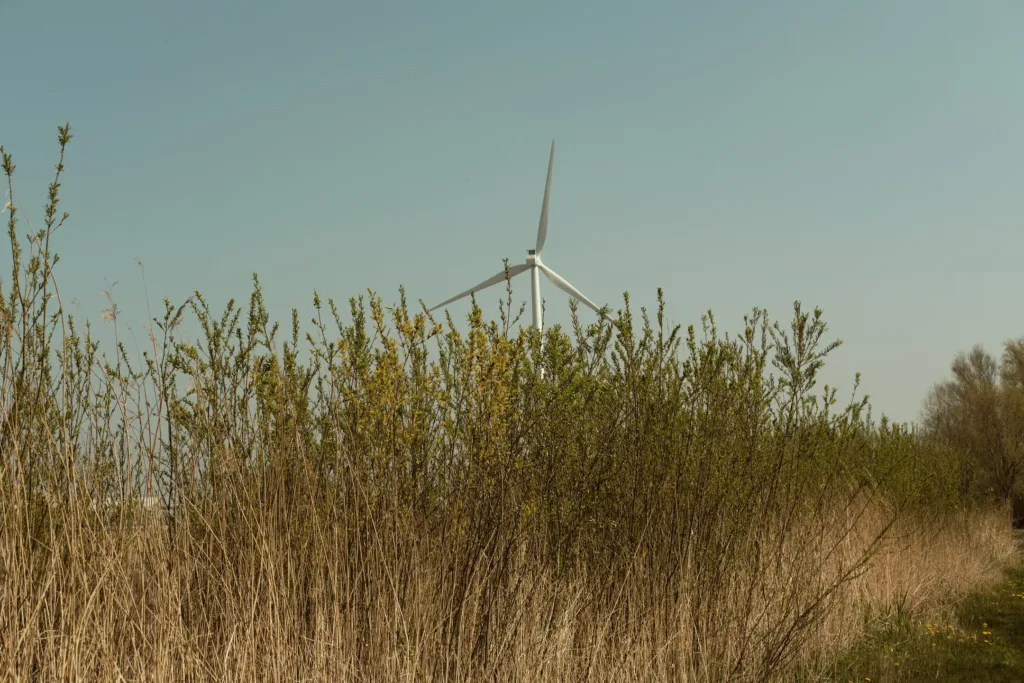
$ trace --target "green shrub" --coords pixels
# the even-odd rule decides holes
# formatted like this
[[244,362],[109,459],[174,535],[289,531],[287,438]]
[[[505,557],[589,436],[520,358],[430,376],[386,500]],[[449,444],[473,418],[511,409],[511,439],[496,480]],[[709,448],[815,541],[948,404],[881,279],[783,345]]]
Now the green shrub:
[[[664,676],[763,678],[787,668],[846,583],[862,571],[894,525],[903,520],[932,524],[971,502],[959,453],[923,442],[904,426],[872,422],[866,397],[840,407],[834,387],[815,394],[817,375],[838,341],[828,342],[821,310],[807,313],[797,301],[788,331],[754,308],[737,337],[720,333],[709,311],[699,332],[666,324],[661,290],[654,321],[643,308],[637,321],[627,295],[616,321],[583,326],[572,307],[572,329],[519,329],[510,288],[494,322],[474,303],[467,328],[411,309],[403,292],[393,308],[373,294],[349,300],[348,317],[314,293],[314,316],[304,333],[296,310],[285,334],[272,322],[256,277],[247,312],[232,300],[218,316],[198,291],[182,305],[166,301],[140,365],[118,343],[112,358],[66,313],[52,275],[59,189],[69,127],[60,128],[61,164],[50,190],[45,228],[20,245],[15,204],[8,213],[13,275],[1,309],[3,546],[22,576],[5,616],[8,634],[82,632],[93,603],[71,598],[89,581],[123,608],[124,648],[109,655],[125,671],[149,660],[157,628],[144,620],[148,610],[186,635],[175,673],[226,671],[233,630],[258,622],[291,643],[293,673],[314,666],[316,637],[344,632],[347,650],[332,664],[355,678],[405,671],[438,678],[509,677],[528,649],[523,623],[532,594],[556,596],[540,607],[582,623],[559,667],[536,676],[584,678],[602,661],[602,677],[644,670],[627,652],[647,652]],[[8,672],[45,672],[54,642],[31,638],[2,650]],[[164,511],[147,527],[164,540],[137,548],[125,521],[145,513],[137,504],[105,507],[96,503],[156,495]],[[866,543],[840,553],[867,512],[883,517]],[[101,555],[135,557],[134,569],[98,576]],[[180,322],[193,315],[203,333],[194,341],[179,337]],[[553,615],[535,626],[553,644],[561,627]],[[167,600],[144,587],[146,571],[160,576]],[[4,167],[13,198],[13,162],[5,152]]]

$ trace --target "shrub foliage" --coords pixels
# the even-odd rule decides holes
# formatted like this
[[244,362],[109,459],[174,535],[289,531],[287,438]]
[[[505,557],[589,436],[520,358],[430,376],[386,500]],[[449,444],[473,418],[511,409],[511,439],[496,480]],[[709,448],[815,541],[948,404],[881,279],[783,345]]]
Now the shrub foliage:
[[[831,341],[820,308],[808,313],[797,301],[788,328],[754,308],[737,335],[721,333],[709,311],[698,330],[667,324],[660,290],[656,312],[634,311],[627,294],[615,320],[583,325],[572,307],[572,325],[539,331],[520,325],[510,288],[493,321],[474,303],[467,325],[435,318],[401,300],[391,307],[370,292],[340,308],[314,294],[312,319],[304,329],[295,310],[286,329],[272,323],[256,276],[247,308],[232,301],[218,313],[198,291],[182,305],[166,301],[140,358],[119,343],[104,355],[90,328],[67,314],[54,275],[53,238],[69,216],[58,212],[64,153],[71,136],[66,125],[59,132],[60,157],[40,230],[21,239],[11,156],[2,157],[12,204],[6,209],[13,268],[0,307],[1,553],[5,588],[0,607],[0,667],[16,678],[55,674],[147,676],[158,667],[169,678],[236,675],[247,670],[273,677],[464,679],[764,679],[787,669],[845,584],[863,571],[894,527],[934,524],[966,502],[959,451],[923,442],[905,426],[872,421],[867,398],[840,402],[836,388],[816,386],[820,369],[840,341]],[[853,548],[852,533],[867,510],[884,518],[872,537]],[[202,333],[185,339],[181,323],[190,315]],[[118,325],[114,304],[104,314]]]

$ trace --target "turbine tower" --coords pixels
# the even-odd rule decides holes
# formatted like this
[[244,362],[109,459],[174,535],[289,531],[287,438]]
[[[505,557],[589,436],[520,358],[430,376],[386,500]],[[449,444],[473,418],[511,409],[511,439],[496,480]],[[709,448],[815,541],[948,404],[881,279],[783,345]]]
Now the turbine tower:
[[[546,239],[554,150],[554,140],[551,147],[547,176],[535,248],[527,251],[526,263],[509,266],[508,277],[512,278],[528,270],[531,272],[532,301],[532,313],[533,325],[541,332],[543,327],[542,312],[542,301],[540,291],[540,275],[542,271],[552,283],[599,314],[604,315],[601,309],[571,284],[554,271],[540,259]],[[431,312],[463,298],[506,280],[506,271],[501,272],[469,289],[452,297],[428,310]]]

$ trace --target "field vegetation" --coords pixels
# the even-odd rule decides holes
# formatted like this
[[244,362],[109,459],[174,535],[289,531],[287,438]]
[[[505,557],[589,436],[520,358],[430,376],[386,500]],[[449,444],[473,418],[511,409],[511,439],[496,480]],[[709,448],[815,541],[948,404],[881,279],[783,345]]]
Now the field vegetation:
[[[754,308],[734,335],[721,332],[712,314],[686,329],[667,323],[660,291],[656,311],[634,310],[627,295],[613,322],[583,323],[537,331],[523,324],[510,288],[492,321],[475,303],[468,323],[431,317],[401,296],[391,307],[371,293],[340,306],[313,293],[314,317],[303,325],[296,310],[283,330],[272,322],[255,275],[248,302],[216,308],[198,291],[187,302],[165,302],[141,354],[118,344],[101,350],[88,323],[69,315],[55,275],[57,237],[68,216],[57,208],[70,129],[59,129],[59,161],[39,229],[24,236],[12,156],[4,153],[11,269],[0,296],[0,676],[7,680],[603,681],[725,681],[828,677],[837,655],[897,609],[925,615],[975,586],[996,581],[1013,551],[1004,490],[988,493],[987,469],[960,444],[872,417],[868,399],[818,384],[819,372],[840,341],[832,339],[821,310],[796,305],[786,326]],[[180,332],[187,317],[202,331],[194,340]],[[119,324],[114,305],[104,315]]]

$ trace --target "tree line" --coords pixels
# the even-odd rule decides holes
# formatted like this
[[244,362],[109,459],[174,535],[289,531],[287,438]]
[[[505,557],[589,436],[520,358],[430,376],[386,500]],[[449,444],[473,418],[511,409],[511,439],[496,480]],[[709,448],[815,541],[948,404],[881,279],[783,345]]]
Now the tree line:
[[924,437],[953,445],[967,455],[972,466],[972,482],[980,491],[996,498],[1014,503],[1014,518],[1019,525],[1024,519],[1024,394],[1024,337],[1006,341],[999,359],[979,345],[957,355],[951,365],[952,376],[934,385],[929,392],[923,406],[921,425]]

